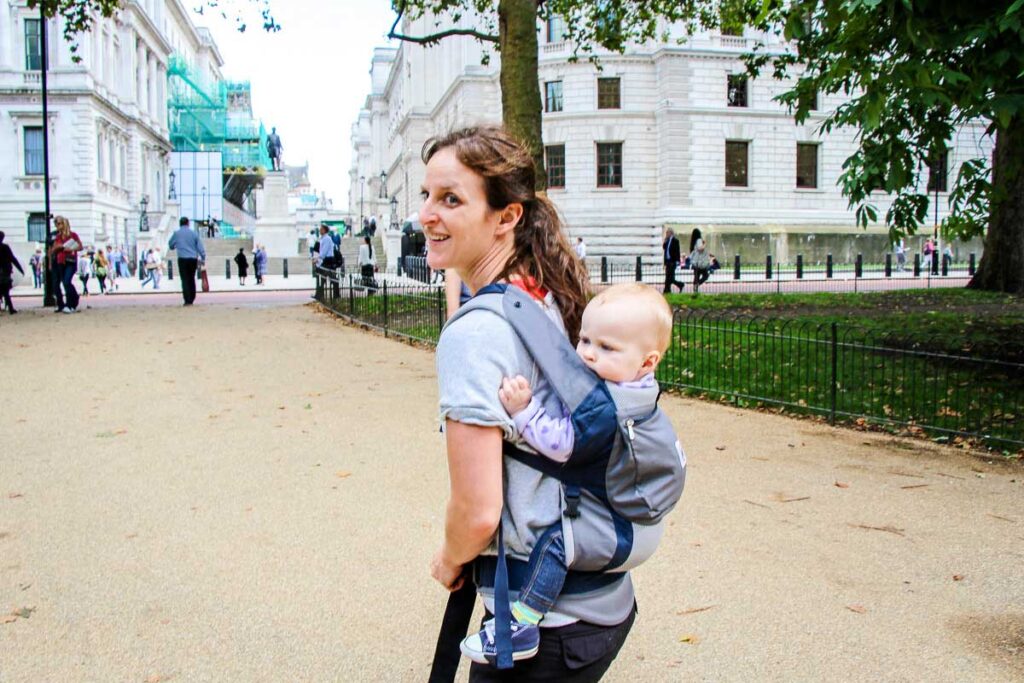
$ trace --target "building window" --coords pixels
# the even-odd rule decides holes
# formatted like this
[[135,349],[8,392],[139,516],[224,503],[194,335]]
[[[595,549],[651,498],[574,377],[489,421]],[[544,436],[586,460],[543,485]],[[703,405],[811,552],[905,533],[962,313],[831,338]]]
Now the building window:
[[933,155],[928,163],[929,169],[929,177],[927,187],[928,192],[947,192],[948,170],[948,151],[944,150],[937,155]]
[[37,71],[42,69],[41,38],[40,19],[26,18],[24,25],[25,49],[25,70]]
[[614,78],[598,78],[598,96],[597,109],[618,109],[621,107],[620,88],[620,78],[616,77]]
[[797,143],[796,178],[796,187],[812,189],[818,187],[817,177],[818,175],[818,145],[813,143]]
[[25,126],[24,130],[24,171],[26,175],[42,175],[44,171],[43,134],[42,126],[34,127]]
[[597,187],[622,187],[622,142],[616,143],[597,143]]
[[809,109],[816,112],[819,108],[819,94],[816,89],[810,96]]
[[43,243],[46,241],[46,223],[45,214],[41,213],[32,213],[28,215],[27,228],[27,241]]
[[549,81],[545,83],[545,112],[559,112],[563,110],[562,89],[562,81]]
[[563,18],[557,15],[553,15],[547,19],[546,30],[546,38],[548,43],[556,43],[565,40],[565,23]]
[[748,107],[748,77],[744,74],[728,74],[727,103],[729,107]]
[[545,147],[546,166],[547,176],[547,186],[550,188],[565,188],[565,146],[564,145],[553,145]]
[[726,141],[725,170],[725,186],[730,187],[748,187],[749,183],[748,172],[748,160],[749,141]]

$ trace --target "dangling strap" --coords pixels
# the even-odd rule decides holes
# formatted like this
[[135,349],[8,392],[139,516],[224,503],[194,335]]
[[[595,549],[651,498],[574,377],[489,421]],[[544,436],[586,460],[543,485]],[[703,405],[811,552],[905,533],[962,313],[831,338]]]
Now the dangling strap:
[[499,520],[498,531],[498,554],[494,588],[494,602],[496,666],[499,670],[513,667],[511,635],[511,612],[509,601],[508,575],[501,522]]
[[465,638],[475,605],[477,590],[470,572],[465,572],[463,577],[464,583],[458,590],[450,593],[438,637],[428,683],[453,683],[461,660],[460,643]]

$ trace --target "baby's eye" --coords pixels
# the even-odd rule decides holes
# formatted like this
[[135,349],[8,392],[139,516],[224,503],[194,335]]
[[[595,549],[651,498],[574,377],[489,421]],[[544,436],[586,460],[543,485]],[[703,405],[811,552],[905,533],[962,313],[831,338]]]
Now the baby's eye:
[[584,344],[589,344],[590,340],[586,337],[580,336],[579,339],[579,343]]
[[428,198],[429,194],[426,190],[421,190],[420,193],[420,198],[425,201]]
[[600,348],[605,351],[614,351],[615,349],[607,344],[602,344],[601,343]]

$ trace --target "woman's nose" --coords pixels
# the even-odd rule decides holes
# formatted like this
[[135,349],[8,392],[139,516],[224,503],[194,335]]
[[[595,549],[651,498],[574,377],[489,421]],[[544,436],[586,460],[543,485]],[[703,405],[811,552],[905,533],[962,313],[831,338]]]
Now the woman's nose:
[[424,200],[418,212],[419,223],[424,226],[433,225],[436,219],[436,214],[430,206],[429,200]]

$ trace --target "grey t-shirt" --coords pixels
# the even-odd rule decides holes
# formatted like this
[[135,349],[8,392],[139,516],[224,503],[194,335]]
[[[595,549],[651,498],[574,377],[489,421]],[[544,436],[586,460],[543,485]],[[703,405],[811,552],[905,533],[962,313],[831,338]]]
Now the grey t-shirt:
[[[498,391],[503,378],[522,374],[529,382],[534,395],[547,412],[555,413],[561,410],[560,403],[508,322],[496,314],[485,310],[478,310],[456,319],[444,327],[437,350],[441,424],[447,419],[468,424],[501,427],[505,439],[526,450],[532,450],[518,435],[513,421],[500,402]],[[502,513],[502,528],[507,552],[511,557],[526,560],[537,539],[548,526],[562,519],[562,489],[559,481],[510,458],[504,458],[504,507]],[[579,619],[602,625],[620,624],[629,614],[634,604],[633,588],[627,572],[622,581],[590,593],[560,596],[542,625],[556,626]],[[561,325],[556,309],[549,307],[547,313]],[[485,602],[492,608],[487,591],[483,590]],[[487,554],[496,552],[492,545]]]

